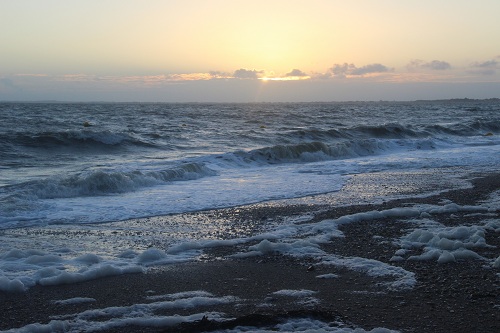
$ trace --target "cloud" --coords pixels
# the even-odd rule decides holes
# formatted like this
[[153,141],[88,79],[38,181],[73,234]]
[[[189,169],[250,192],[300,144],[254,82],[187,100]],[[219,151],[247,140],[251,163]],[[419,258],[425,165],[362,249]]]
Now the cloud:
[[228,78],[232,76],[229,73],[220,71],[209,71],[209,75],[213,78],[215,79],[224,78]]
[[264,72],[262,71],[258,71],[254,69],[255,70],[249,70],[241,68],[241,69],[236,70],[233,75],[234,78],[245,79],[257,79],[259,78],[259,74],[261,74]]
[[422,60],[415,59],[417,60],[411,60],[407,67],[409,70],[413,70],[421,68],[421,69],[440,70],[446,70],[451,69],[451,65],[448,62],[439,60],[434,60],[429,62],[425,62]]
[[498,62],[499,61],[493,60],[489,60],[487,61],[486,61],[478,63],[474,63],[473,65],[474,67],[485,68],[497,68]]
[[[364,79],[360,76],[355,79],[333,79],[333,72],[329,72],[326,80],[313,79],[309,80],[303,79],[290,83],[285,79],[293,77],[275,77],[284,79],[268,84],[263,84],[258,80],[234,79],[231,73],[230,79],[210,79],[209,73],[177,74],[164,74],[145,76],[135,76],[59,75],[42,77],[26,76],[0,76],[0,100],[51,100],[70,101],[177,102],[286,102],[366,100],[394,100],[439,99],[460,97],[477,98],[486,98],[497,97],[500,90],[500,83],[495,77],[463,76],[455,76],[455,71],[428,71],[412,73],[399,73],[391,70],[390,73],[379,76],[375,79]],[[339,73],[349,73],[359,68],[353,65],[339,65],[337,68]],[[20,90],[15,90],[6,86],[12,84]],[[207,75],[208,79],[199,79],[203,74]],[[315,78],[315,72],[307,73]],[[266,74],[256,73],[261,76]]]
[[50,75],[46,74],[26,73],[17,73],[19,74],[14,74],[14,76],[21,77],[47,77]]
[[353,69],[356,69],[355,65],[351,64],[343,63],[345,64],[334,64],[334,66],[328,70],[335,76],[342,77],[344,77],[350,73]]
[[211,73],[181,73],[179,74],[169,74],[147,75],[125,76],[102,76],[79,74],[74,74],[58,76],[54,77],[54,80],[80,82],[99,81],[103,81],[119,83],[129,83],[152,84],[158,84],[193,81],[203,81],[215,78],[223,78],[219,74]]
[[446,70],[451,68],[451,66],[448,62],[436,60],[433,60],[433,61],[426,63],[425,63],[421,66],[427,68],[434,70]]
[[380,64],[376,63],[378,64],[372,64],[368,65],[358,68],[354,69],[351,74],[354,75],[362,75],[374,73],[381,73],[390,71],[390,69],[384,65]]
[[496,74],[496,70],[499,69],[500,65],[499,61],[495,60],[496,59],[500,59],[500,56],[498,56],[493,59],[481,62],[476,62],[470,65],[474,68],[469,72],[476,74],[483,75],[492,75]]
[[285,76],[290,77],[301,77],[308,76],[307,74],[302,71],[298,69],[294,69],[288,73],[285,74]]
[[370,74],[383,73],[391,71],[391,69],[381,64],[377,63],[367,65],[362,67],[358,67],[353,64],[343,63],[345,64],[336,64],[328,71],[335,77],[360,76]]

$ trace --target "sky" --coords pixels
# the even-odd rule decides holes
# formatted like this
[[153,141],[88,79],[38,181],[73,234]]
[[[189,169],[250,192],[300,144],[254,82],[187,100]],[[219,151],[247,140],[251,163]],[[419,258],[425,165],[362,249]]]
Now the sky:
[[0,100],[33,101],[37,100],[143,102],[298,102],[323,101],[402,100],[460,98],[500,98],[500,1],[496,0],[341,0],[34,0],[0,0]]

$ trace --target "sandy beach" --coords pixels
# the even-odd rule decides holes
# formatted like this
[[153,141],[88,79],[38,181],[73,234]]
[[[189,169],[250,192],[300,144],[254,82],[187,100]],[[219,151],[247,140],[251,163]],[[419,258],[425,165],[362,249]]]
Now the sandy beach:
[[[394,241],[411,231],[413,226],[402,217],[385,217],[341,225],[339,229],[345,235],[321,246],[323,251],[345,258],[363,258],[388,264],[414,274],[416,285],[402,290],[390,287],[391,276],[373,276],[363,271],[337,265],[328,265],[312,260],[288,256],[272,251],[260,256],[236,257],[232,255],[239,251],[238,246],[216,247],[206,250],[198,261],[158,267],[141,274],[128,274],[103,278],[74,284],[54,286],[35,286],[23,293],[0,293],[0,330],[22,328],[36,330],[44,326],[25,326],[34,323],[45,324],[70,320],[84,320],[97,309],[109,309],[101,312],[96,321],[105,321],[114,316],[112,309],[148,304],[161,300],[183,299],[181,295],[191,295],[191,302],[172,309],[164,305],[154,308],[154,315],[166,318],[191,318],[172,324],[167,321],[131,321],[123,325],[107,325],[104,332],[202,332],[246,326],[258,327],[254,331],[269,329],[280,322],[292,319],[309,318],[343,329],[361,328],[367,331],[377,328],[406,332],[500,332],[500,269],[482,259],[460,259],[441,264],[434,260],[391,260],[399,247]],[[382,211],[418,204],[441,205],[445,202],[452,202],[458,205],[475,205],[500,189],[500,175],[490,174],[475,178],[471,189],[454,190],[429,197],[394,200],[375,205],[359,205],[339,207],[333,209],[304,205],[293,206],[288,209],[250,206],[215,211],[219,214],[233,215],[236,209],[248,219],[271,219],[286,215],[313,214],[312,222],[365,212]],[[473,225],[480,218],[468,211],[432,215],[434,220],[448,227]],[[484,238],[488,246],[474,249],[483,258],[499,258],[500,238],[498,232],[488,230]],[[488,211],[490,219],[499,219],[500,211]],[[198,213],[210,215],[213,211]]]

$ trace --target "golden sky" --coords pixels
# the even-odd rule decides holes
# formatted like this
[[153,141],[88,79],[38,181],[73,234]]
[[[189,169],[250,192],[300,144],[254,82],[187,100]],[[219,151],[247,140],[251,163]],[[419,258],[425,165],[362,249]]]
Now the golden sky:
[[[38,0],[0,0],[0,99],[47,97],[58,99],[57,90],[78,98],[78,93],[69,89],[69,85],[80,84],[82,100],[92,99],[91,92],[97,90],[125,96],[129,90],[144,92],[143,99],[152,98],[163,91],[170,96],[173,84],[184,83],[192,86],[192,96],[196,96],[199,85],[194,81],[260,80],[259,84],[296,80],[327,93],[328,89],[306,82],[322,80],[325,85],[332,84],[331,80],[350,81],[339,87],[344,89],[355,82],[377,84],[429,82],[435,83],[490,84],[492,95],[500,81],[500,19],[500,1],[496,0],[422,0],[418,1],[376,0],[337,1],[333,0],[252,0]],[[281,99],[286,99],[285,88],[281,87]],[[135,100],[142,100],[138,92]],[[336,95],[331,99],[343,99]]]

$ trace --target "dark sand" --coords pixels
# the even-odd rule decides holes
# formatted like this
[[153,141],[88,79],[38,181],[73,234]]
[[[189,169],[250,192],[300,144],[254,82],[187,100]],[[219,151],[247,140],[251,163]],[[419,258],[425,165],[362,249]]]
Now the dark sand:
[[[377,327],[383,327],[404,332],[500,332],[500,271],[479,260],[468,260],[440,265],[434,261],[407,261],[392,263],[416,274],[417,285],[410,291],[390,291],[378,284],[382,279],[341,268],[321,266],[279,255],[272,255],[243,259],[216,259],[235,252],[233,248],[217,248],[207,253],[202,262],[171,265],[142,274],[132,274],[99,279],[77,284],[48,287],[35,286],[25,293],[0,293],[0,330],[19,327],[32,323],[48,323],[52,316],[81,312],[85,310],[142,303],[147,303],[146,296],[153,291],[157,295],[197,290],[207,291],[218,297],[229,295],[240,297],[241,301],[235,304],[197,309],[175,310],[171,313],[158,313],[158,315],[185,314],[209,311],[224,312],[228,318],[237,318],[223,324],[205,321],[168,329],[130,327],[117,329],[116,332],[202,332],[217,328],[230,328],[240,325],[264,326],[290,317],[312,317],[328,322],[341,320],[346,326],[361,327],[367,330]],[[396,219],[385,218],[377,220],[346,225],[341,228],[346,237],[337,239],[323,249],[344,256],[358,256],[388,262],[398,247],[389,243],[380,244],[372,236],[376,235],[391,238],[402,236],[411,226]],[[333,218],[357,212],[388,209],[418,202],[436,204],[446,199],[462,205],[475,203],[486,198],[490,192],[500,190],[500,175],[489,175],[475,180],[473,189],[457,190],[426,198],[390,201],[380,205],[353,206],[320,211],[314,219]],[[316,291],[315,297],[320,303],[301,303],[285,297],[272,296],[271,293],[283,289],[304,289]],[[456,213],[452,218],[448,213],[432,217],[445,225],[474,224],[477,217]],[[477,250],[479,254],[491,259],[500,256],[500,236],[490,231],[486,236],[487,243],[497,247]],[[271,208],[239,209],[249,218],[262,219],[287,214],[280,208],[273,212]],[[95,298],[97,302],[60,306],[51,301],[85,296]],[[289,214],[311,211],[315,207],[292,207]],[[338,279],[317,279],[317,274],[338,273]],[[500,218],[500,211],[495,211],[493,218]],[[224,214],[231,214],[231,210],[220,210]]]

